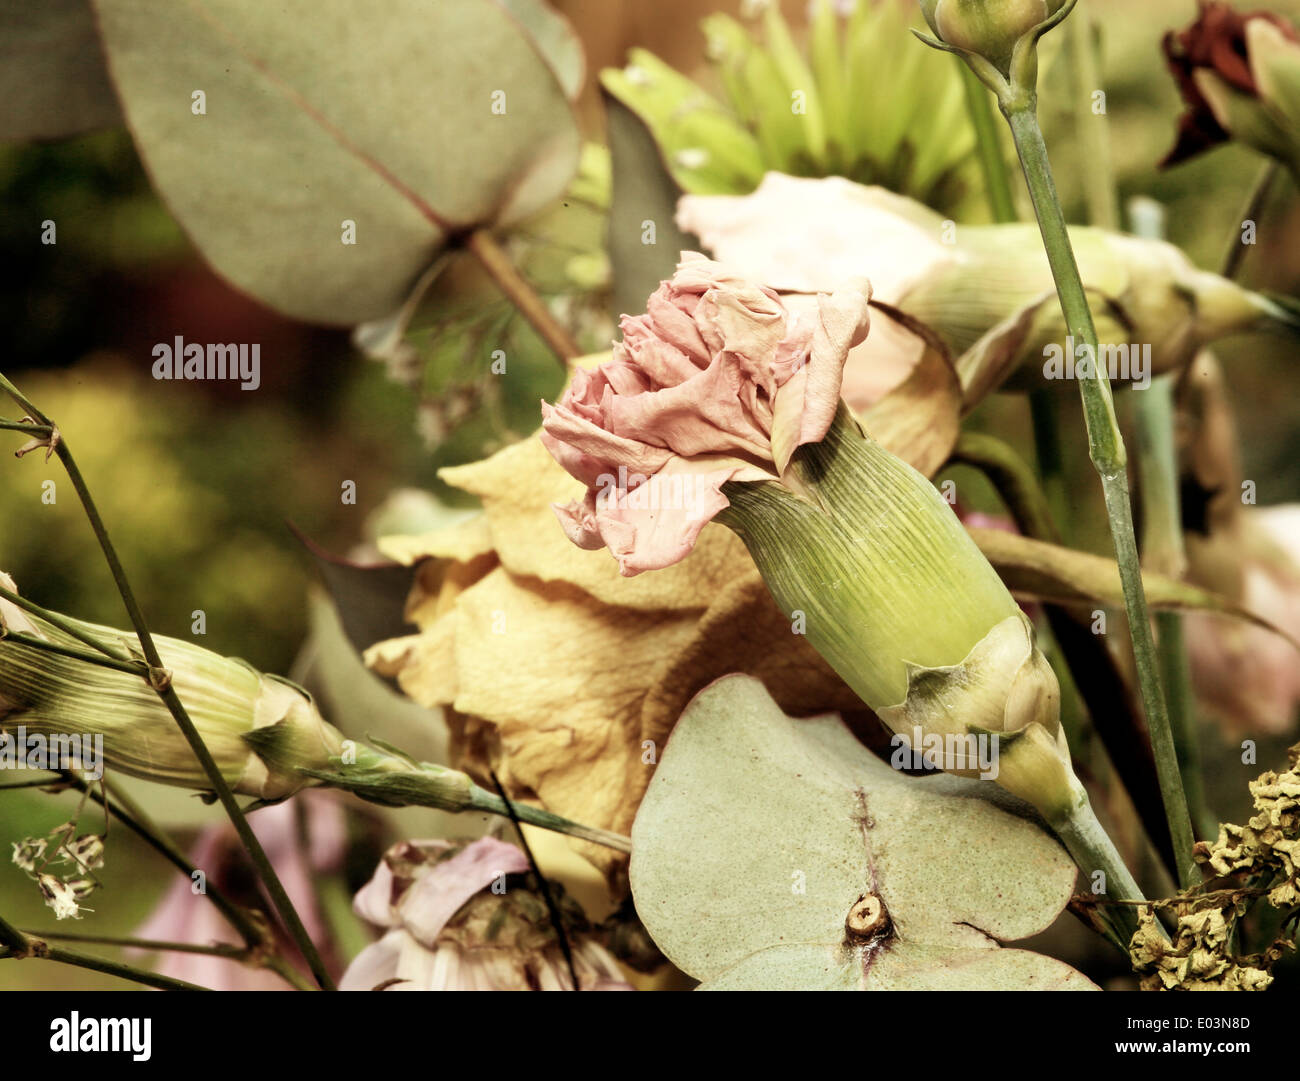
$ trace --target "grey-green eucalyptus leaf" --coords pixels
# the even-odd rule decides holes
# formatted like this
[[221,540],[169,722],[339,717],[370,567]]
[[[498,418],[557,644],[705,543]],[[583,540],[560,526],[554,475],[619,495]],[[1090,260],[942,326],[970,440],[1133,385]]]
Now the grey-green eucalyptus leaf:
[[[976,788],[904,775],[870,754],[836,715],[799,719],[786,716],[756,679],[737,675],[717,681],[698,695],[680,718],[643,801],[632,831],[631,885],[639,916],[664,954],[709,989],[1093,988],[1084,976],[1051,958],[998,945],[1037,933],[1053,923],[1068,901],[1075,881],[1074,866],[1059,845],[1031,821],[1009,814],[981,798]],[[860,899],[874,895],[883,901],[891,925],[866,942],[846,936],[846,917]]]
[[[525,21],[558,33],[548,20],[521,19],[496,0],[394,0],[368,7],[341,0],[96,0],[109,66],[134,137],[155,186],[208,261],[233,284],[290,316],[331,324],[356,324],[388,316],[404,302],[416,280],[452,236],[477,227],[510,226],[561,195],[577,165],[581,142],[571,104],[546,52],[525,32]],[[347,222],[355,223],[355,243],[345,243]]]

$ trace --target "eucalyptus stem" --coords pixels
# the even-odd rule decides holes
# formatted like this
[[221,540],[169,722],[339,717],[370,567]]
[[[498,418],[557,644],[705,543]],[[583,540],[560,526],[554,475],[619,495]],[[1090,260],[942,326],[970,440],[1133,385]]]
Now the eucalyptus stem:
[[1126,452],[1114,408],[1108,377],[1101,364],[1098,337],[1052,176],[1047,151],[1037,119],[1033,92],[1004,96],[1000,106],[1009,123],[1026,178],[1069,335],[1089,348],[1094,362],[1081,371],[1079,381],[1091,459],[1101,479],[1120,574],[1142,698],[1155,755],[1164,806],[1174,844],[1181,886],[1187,887],[1201,880],[1192,856],[1193,834],[1172,731],[1161,685],[1156,650],[1142,581],[1128,485]]
[[986,194],[994,221],[998,223],[1010,223],[1017,220],[1009,170],[1003,152],[989,91],[982,82],[968,66],[959,60],[968,113],[976,136],[976,150],[985,182]]
[[465,247],[477,260],[496,285],[524,317],[565,366],[580,355],[578,346],[568,332],[552,314],[536,291],[517,269],[501,245],[488,230],[479,228],[470,233],[465,241]]
[[51,429],[51,442],[77,494],[90,525],[96,537],[140,643],[140,648],[149,667],[148,681],[171,713],[208,778],[218,799],[225,810],[278,913],[321,987],[333,990],[334,984],[321,958],[259,841],[249,826],[229,786],[175,691],[112,541],[67,442],[60,437],[56,425],[21,394],[5,376],[0,375],[0,388],[9,394],[37,422]]

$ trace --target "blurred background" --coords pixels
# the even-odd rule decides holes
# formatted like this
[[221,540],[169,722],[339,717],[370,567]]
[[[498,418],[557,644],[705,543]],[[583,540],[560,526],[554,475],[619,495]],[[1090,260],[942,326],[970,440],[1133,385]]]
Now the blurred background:
[[[292,672],[312,620],[313,565],[288,522],[333,552],[347,552],[367,539],[367,523],[396,489],[419,489],[448,497],[435,480],[437,467],[481,456],[533,430],[538,399],[560,388],[561,371],[538,340],[503,308],[503,333],[517,336],[515,377],[486,386],[470,371],[452,332],[431,341],[416,379],[361,355],[345,332],[293,322],[235,291],[208,269],[150,185],[130,137],[119,127],[59,142],[0,146],[0,355],[5,373],[59,424],[74,447],[155,632],[188,637],[195,610],[206,613],[206,646],[274,672]],[[1233,144],[1164,173],[1155,166],[1171,144],[1181,104],[1159,51],[1161,36],[1195,17],[1194,0],[1083,0],[1101,19],[1112,148],[1124,198],[1145,194],[1166,206],[1168,236],[1204,268],[1217,267],[1262,162]],[[36,453],[17,463],[6,454],[0,461],[0,565],[40,604],[94,621],[122,625],[120,603],[77,502],[56,461],[46,465]],[[742,3],[695,0],[554,0],[582,38],[589,62],[580,111],[584,134],[594,144],[605,138],[596,74],[624,62],[629,47],[645,47],[707,86],[715,85],[698,22],[712,10],[740,14]],[[1244,468],[1264,504],[1300,501],[1300,408],[1294,348],[1279,340],[1243,335],[1218,348],[1242,425]],[[589,164],[593,193],[538,224],[526,268],[536,282],[552,276],[582,282],[587,310],[565,312],[585,349],[605,349],[614,332],[602,298],[608,287],[600,187],[609,181],[597,153]],[[152,346],[178,335],[191,342],[261,342],[262,387],[254,393],[212,383],[155,382],[150,376]],[[1285,173],[1274,188],[1241,278],[1250,285],[1295,295],[1300,288],[1300,200]],[[128,934],[154,905],[166,882],[153,858],[131,839],[115,851],[103,875],[112,910],[95,924],[104,933]],[[1071,220],[1084,215],[1077,153],[1062,119],[1068,87],[1048,67],[1041,82],[1042,115]],[[0,964],[0,988],[40,986],[121,987],[120,981],[54,965]],[[5,836],[45,832],[67,816],[39,794],[10,793],[0,804]],[[48,916],[32,884],[1,855],[0,892],[5,913],[23,926],[44,925]],[[185,793],[163,793],[159,819],[189,834],[207,811]],[[456,271],[456,293],[465,305],[500,304],[490,286],[469,267]],[[995,405],[998,424],[1032,447],[1021,403]],[[1300,0],[1248,5],[1300,18]],[[804,0],[786,0],[782,9],[797,29],[806,17]],[[39,222],[58,221],[58,244],[41,245]],[[1245,809],[1244,791],[1222,794],[1224,813]],[[1067,447],[1085,442],[1074,410],[1064,411],[1078,429],[1062,436]],[[57,503],[42,503],[42,481],[57,481]],[[345,481],[356,482],[356,504],[339,499]],[[441,315],[454,327],[454,305]]]

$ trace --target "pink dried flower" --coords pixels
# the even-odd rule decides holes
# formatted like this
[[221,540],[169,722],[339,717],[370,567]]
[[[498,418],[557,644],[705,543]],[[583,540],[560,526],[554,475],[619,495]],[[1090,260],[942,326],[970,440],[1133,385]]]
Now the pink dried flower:
[[[309,791],[294,799],[259,811],[249,816],[249,824],[263,845],[305,927],[330,963],[332,951],[325,920],[318,904],[313,879],[321,873],[339,868],[346,847],[347,824],[336,795]],[[239,937],[206,895],[188,878],[178,877],[148,919],[135,932],[139,938],[201,944],[242,944]],[[284,979],[270,970],[248,966],[239,961],[209,954],[162,953],[153,971],[215,990],[289,990]],[[190,854],[191,862],[237,903],[268,908],[248,870],[242,849],[230,825],[205,828]],[[301,810],[306,818],[306,845],[300,835],[297,814]],[[283,951],[297,963],[293,947]]]
[[[354,898],[354,911],[366,920],[388,930],[381,939],[361,951],[343,975],[340,990],[572,990],[572,981],[543,900],[530,889],[507,883],[507,876],[528,871],[528,863],[520,849],[490,837],[462,847],[445,841],[415,841],[398,844],[388,851],[372,879]],[[581,910],[552,883],[564,918],[580,990],[629,990],[613,957],[589,933]]]
[[[1269,629],[1241,621],[1196,614],[1187,619],[1186,630],[1193,682],[1202,706],[1222,723],[1229,733],[1263,732],[1281,734],[1292,732],[1300,699],[1300,669],[1293,644]],[[1243,607],[1291,635],[1300,639],[1300,503],[1263,508],[1248,508],[1244,519],[1243,572],[1244,576]]]
[[870,285],[861,278],[851,287],[817,299],[816,308],[793,318],[775,291],[752,283],[698,253],[684,253],[675,274],[649,298],[646,314],[622,318],[623,341],[615,346],[613,359],[594,370],[579,370],[558,405],[543,404],[543,441],[559,464],[589,487],[584,501],[555,508],[568,537],[585,549],[610,548],[625,576],[670,565],[691,551],[702,527],[729,503],[721,488],[728,481],[779,480],[798,446],[823,439],[838,408],[843,368],[850,349],[867,336]]

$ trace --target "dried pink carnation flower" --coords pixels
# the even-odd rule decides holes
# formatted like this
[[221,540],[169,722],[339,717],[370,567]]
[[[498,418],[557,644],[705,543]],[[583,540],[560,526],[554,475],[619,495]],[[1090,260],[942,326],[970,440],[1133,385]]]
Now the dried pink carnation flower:
[[667,566],[688,555],[704,525],[729,503],[721,488],[728,481],[779,480],[797,447],[823,439],[839,405],[843,366],[851,348],[866,338],[871,287],[863,278],[830,296],[818,296],[816,307],[793,317],[775,291],[757,285],[697,253],[684,253],[675,274],[649,298],[645,315],[622,317],[623,342],[615,346],[613,359],[594,370],[579,369],[558,405],[543,404],[543,441],[559,464],[589,488],[584,500],[555,508],[568,537],[585,549],[610,548],[625,576]]
[[[412,841],[398,844],[388,851],[372,879],[354,898],[354,911],[366,920],[386,929],[382,938],[359,952],[340,981],[340,990],[572,990],[572,980],[543,900],[528,887],[505,884],[507,876],[524,872],[529,866],[522,850],[490,837],[464,845],[441,841]],[[581,990],[631,990],[612,955],[592,935],[580,908],[553,882],[552,889],[569,933],[573,964]]]

